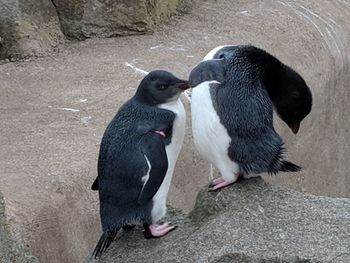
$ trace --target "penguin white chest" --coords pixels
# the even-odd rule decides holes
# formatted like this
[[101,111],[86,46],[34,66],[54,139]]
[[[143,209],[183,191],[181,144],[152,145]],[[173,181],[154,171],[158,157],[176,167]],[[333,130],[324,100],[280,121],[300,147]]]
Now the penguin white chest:
[[156,194],[153,198],[152,219],[154,223],[161,219],[165,215],[166,211],[166,202],[169,189],[175,166],[179,153],[181,149],[185,133],[186,119],[186,113],[183,105],[179,97],[178,100],[166,103],[159,106],[161,108],[169,110],[173,112],[176,116],[173,125],[172,135],[170,144],[166,146],[166,150],[168,161],[168,169],[166,175],[162,184]]
[[217,83],[217,81],[207,81],[200,84],[192,90],[191,108],[192,116],[192,129],[195,146],[203,158],[204,158],[218,168],[224,178],[237,171],[238,167],[236,163],[232,162],[228,156],[228,150],[231,140],[225,127],[221,123],[218,115],[213,106],[213,105],[210,93],[210,83]]

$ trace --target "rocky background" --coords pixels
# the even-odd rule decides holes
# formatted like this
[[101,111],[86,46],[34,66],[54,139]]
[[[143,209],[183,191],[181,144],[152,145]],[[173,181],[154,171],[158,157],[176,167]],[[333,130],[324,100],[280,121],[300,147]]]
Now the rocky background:
[[179,10],[184,10],[187,6],[183,0],[120,0],[116,1],[112,0],[51,0],[0,0],[0,59],[14,59],[23,58],[34,55],[42,55],[55,48],[64,42],[65,37],[69,39],[78,40],[94,37],[110,37],[149,33],[153,32],[155,26],[166,19]]
[[157,24],[167,18],[178,9],[183,7],[181,0],[134,0],[130,1],[124,0],[120,1],[104,0],[52,0],[55,6],[57,11],[63,32],[67,37],[80,40],[93,37],[110,37],[149,33],[152,32]]
[[[314,94],[313,111],[303,122],[298,135],[294,136],[280,119],[276,118],[276,127],[286,142],[289,159],[305,168],[299,174],[281,174],[263,179],[303,192],[334,197],[349,197],[349,117],[350,47],[349,21],[350,17],[350,3],[346,0],[328,1],[324,0],[238,1],[221,0],[191,1],[191,10],[183,2],[165,1],[92,1],[31,1],[0,0],[0,57],[5,60],[0,65],[0,172],[0,191],[4,196],[6,221],[1,218],[1,237],[19,242],[42,262],[82,262],[90,254],[100,235],[97,194],[89,190],[96,173],[96,164],[100,139],[106,126],[122,103],[133,94],[145,71],[160,68],[168,70],[185,79],[191,70],[211,48],[224,44],[253,44],[270,52],[302,74]],[[284,191],[254,180],[216,195],[204,196],[204,200],[213,199],[221,212],[212,213],[207,219],[208,225],[190,223],[191,219],[179,212],[171,213],[172,220],[181,227],[168,238],[144,245],[139,229],[124,238],[124,243],[141,242],[141,250],[154,245],[157,252],[163,242],[178,243],[173,252],[181,250],[181,242],[189,246],[196,242],[190,238],[180,239],[185,230],[199,240],[211,235],[207,226],[215,227],[213,242],[223,245],[209,250],[200,259],[216,262],[244,261],[271,262],[301,262],[312,260],[341,262],[349,261],[346,254],[349,216],[340,206],[348,207],[347,199],[317,197]],[[189,104],[185,101],[188,114],[188,131],[175,174],[168,202],[187,213],[192,209],[198,192],[209,182],[208,164],[200,158],[194,148],[191,135]],[[289,236],[292,242],[308,242],[309,253],[297,250],[295,246],[287,247]],[[271,237],[262,239],[252,234],[243,235],[241,230],[259,231],[252,226],[262,226],[261,231]],[[117,246],[116,242],[105,260],[116,258]],[[273,223],[280,217],[285,227],[280,232]],[[0,240],[0,252],[7,250],[10,241]],[[313,220],[323,225],[320,229],[313,228],[308,224]],[[247,227],[241,222],[236,226],[235,217],[247,221]],[[222,236],[221,228],[227,230],[232,239]],[[12,262],[12,257],[0,257],[3,262]],[[260,203],[256,196],[273,201]],[[226,196],[233,199],[230,205],[222,198]],[[94,38],[123,35],[134,35],[114,38]],[[252,243],[256,249],[238,245]],[[258,203],[267,213],[266,218],[262,215]],[[322,231],[316,240],[310,237]],[[227,241],[236,242],[230,249]],[[332,210],[332,206],[339,208],[339,212]],[[334,251],[325,256],[332,246]],[[21,58],[26,60],[7,63]],[[269,215],[276,220],[268,221]],[[296,202],[306,204],[303,208]],[[302,231],[293,222],[300,224]],[[24,262],[18,255],[18,262]],[[293,237],[293,229],[298,230]],[[184,255],[191,256],[189,250]],[[227,224],[224,228],[218,223]]]
[[47,0],[31,0],[27,1],[23,0],[0,0],[0,60],[5,58],[12,59],[23,58],[34,55],[44,54],[55,48],[60,44],[64,42],[64,36],[61,30],[59,21],[56,10],[51,1]]

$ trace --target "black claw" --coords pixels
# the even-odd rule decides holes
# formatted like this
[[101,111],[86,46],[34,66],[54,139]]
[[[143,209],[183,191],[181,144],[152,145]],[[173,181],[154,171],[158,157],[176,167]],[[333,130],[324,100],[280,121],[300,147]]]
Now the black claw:
[[126,225],[122,227],[125,232],[126,232],[130,231],[135,228],[136,225]]
[[143,224],[144,230],[144,236],[147,240],[148,239],[154,238],[149,229],[149,224]]
[[208,189],[209,192],[216,192],[221,189],[214,189],[213,187],[209,186]]
[[173,229],[171,229],[168,233],[172,232],[173,231],[179,227],[175,225]]
[[238,183],[244,180],[245,179],[243,175],[243,174],[240,173],[235,183]]
[[[208,188],[212,188],[214,186],[212,181],[208,186]],[[217,179],[218,178],[214,178],[213,180]]]
[[150,239],[155,238],[150,232],[149,230],[149,232],[145,231],[144,234],[144,238],[146,239]]

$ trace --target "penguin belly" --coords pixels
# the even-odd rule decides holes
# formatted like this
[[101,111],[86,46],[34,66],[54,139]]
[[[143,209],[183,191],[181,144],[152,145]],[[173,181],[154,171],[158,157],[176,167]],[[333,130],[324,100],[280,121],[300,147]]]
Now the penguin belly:
[[201,156],[214,165],[218,169],[225,180],[232,183],[238,179],[239,165],[231,160],[228,155],[228,151],[231,140],[225,127],[221,123],[218,115],[213,106],[213,105],[210,93],[210,83],[217,83],[217,81],[207,81],[200,84],[192,90],[191,113],[192,111],[192,131],[195,145]]
[[166,152],[168,160],[168,169],[165,177],[159,189],[153,198],[153,205],[151,213],[152,219],[152,223],[155,223],[161,219],[166,213],[166,205],[167,197],[175,166],[177,159],[181,149],[185,133],[186,119],[186,113],[183,105],[179,97],[178,100],[163,104],[158,107],[169,110],[175,113],[176,116],[174,120],[173,128],[172,132],[172,136],[170,144],[166,146]]

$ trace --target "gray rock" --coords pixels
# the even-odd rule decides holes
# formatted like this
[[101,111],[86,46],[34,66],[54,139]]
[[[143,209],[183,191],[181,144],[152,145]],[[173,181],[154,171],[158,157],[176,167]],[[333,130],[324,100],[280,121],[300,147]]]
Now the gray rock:
[[180,227],[164,238],[155,240],[144,240],[140,229],[122,235],[119,240],[115,241],[105,256],[99,262],[211,262],[284,262],[288,263],[305,262],[350,262],[350,199],[320,197],[288,190],[268,184],[260,178],[256,178],[239,183],[216,193],[211,193],[204,190],[200,192],[194,209],[189,216],[185,216],[179,211],[171,210],[169,218]]
[[0,195],[0,263],[18,263],[22,262],[29,263],[35,263],[39,261],[25,250],[21,244],[14,240],[6,223],[5,216],[4,202],[1,192]]
[[66,36],[76,39],[83,39],[93,37],[108,37],[146,33],[152,31],[157,24],[165,18],[173,14],[182,2],[181,0],[137,0],[133,1],[125,0],[121,1],[101,0],[54,0],[55,5],[61,22],[62,28]]
[[47,0],[0,0],[0,59],[9,58],[12,60],[15,59],[27,57],[33,55],[41,55],[53,49],[63,42],[64,37],[61,31],[56,11],[51,1]]

